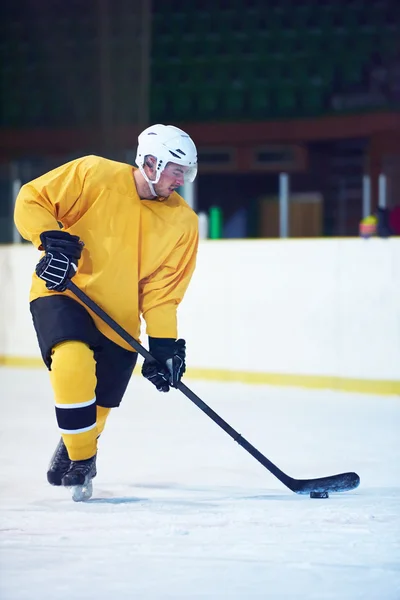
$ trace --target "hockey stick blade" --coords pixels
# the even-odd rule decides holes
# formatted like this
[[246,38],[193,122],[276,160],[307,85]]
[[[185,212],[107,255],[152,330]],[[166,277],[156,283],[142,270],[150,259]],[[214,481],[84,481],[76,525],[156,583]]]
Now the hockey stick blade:
[[[181,392],[208,416],[235,441],[240,445],[282,483],[292,491],[298,494],[308,494],[312,492],[342,492],[351,490],[357,487],[360,481],[359,476],[355,473],[344,473],[322,478],[300,480],[288,476],[226,422],[212,409],[181,381],[177,387]],[[154,360],[150,352],[146,349],[76,285],[72,281],[68,281],[67,288],[89,309],[100,318],[128,344],[144,358],[150,360]]]
[[353,472],[349,472],[321,478],[311,479],[292,479],[288,486],[294,493],[308,495],[312,492],[340,492],[349,491],[357,488],[360,482],[359,476]]

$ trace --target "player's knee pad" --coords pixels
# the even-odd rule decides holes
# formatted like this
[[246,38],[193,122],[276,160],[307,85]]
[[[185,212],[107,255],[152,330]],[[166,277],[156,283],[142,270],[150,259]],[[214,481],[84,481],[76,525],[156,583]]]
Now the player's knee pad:
[[55,346],[52,352],[52,364],[50,374],[51,381],[55,397],[56,404],[69,404],[73,405],[90,401],[95,399],[96,377],[96,365],[93,352],[85,343],[77,341],[66,341]]

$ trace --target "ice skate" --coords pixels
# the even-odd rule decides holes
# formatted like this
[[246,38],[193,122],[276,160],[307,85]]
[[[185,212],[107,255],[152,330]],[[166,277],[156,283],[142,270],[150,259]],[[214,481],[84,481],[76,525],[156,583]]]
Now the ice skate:
[[96,466],[96,455],[89,459],[80,461],[71,461],[70,467],[66,474],[63,476],[61,484],[65,487],[72,488],[72,499],[77,502],[88,500],[92,495],[93,488],[92,483],[92,479],[97,475]]
[[50,462],[47,473],[47,479],[50,484],[56,486],[62,486],[62,479],[69,469],[71,464],[71,460],[69,458],[67,450],[65,446],[62,438],[61,438],[55,450]]

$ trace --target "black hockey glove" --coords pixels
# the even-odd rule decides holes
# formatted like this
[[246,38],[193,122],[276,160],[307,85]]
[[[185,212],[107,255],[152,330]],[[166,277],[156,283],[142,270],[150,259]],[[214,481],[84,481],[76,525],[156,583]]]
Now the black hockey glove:
[[77,270],[78,261],[81,255],[84,243],[80,241],[78,236],[73,235],[61,230],[43,232],[40,236],[42,244],[41,249],[45,250],[45,254],[36,266],[36,272],[37,276],[44,280],[48,289],[61,292],[65,291],[67,281],[73,277]]
[[186,369],[185,361],[186,351],[185,340],[181,339],[176,340],[169,338],[155,338],[149,337],[149,350],[155,360],[151,361],[146,359],[143,364],[142,369],[142,375],[154,384],[159,391],[168,392],[171,387],[177,387]]

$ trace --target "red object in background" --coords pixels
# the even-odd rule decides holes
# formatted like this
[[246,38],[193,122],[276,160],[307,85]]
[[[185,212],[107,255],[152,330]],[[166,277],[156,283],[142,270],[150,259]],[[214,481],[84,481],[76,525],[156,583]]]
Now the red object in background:
[[391,230],[394,235],[400,235],[400,205],[398,205],[391,209],[389,216],[389,225]]
[[361,222],[359,226],[359,235],[364,238],[368,238],[377,234],[377,229],[376,218],[374,222]]

